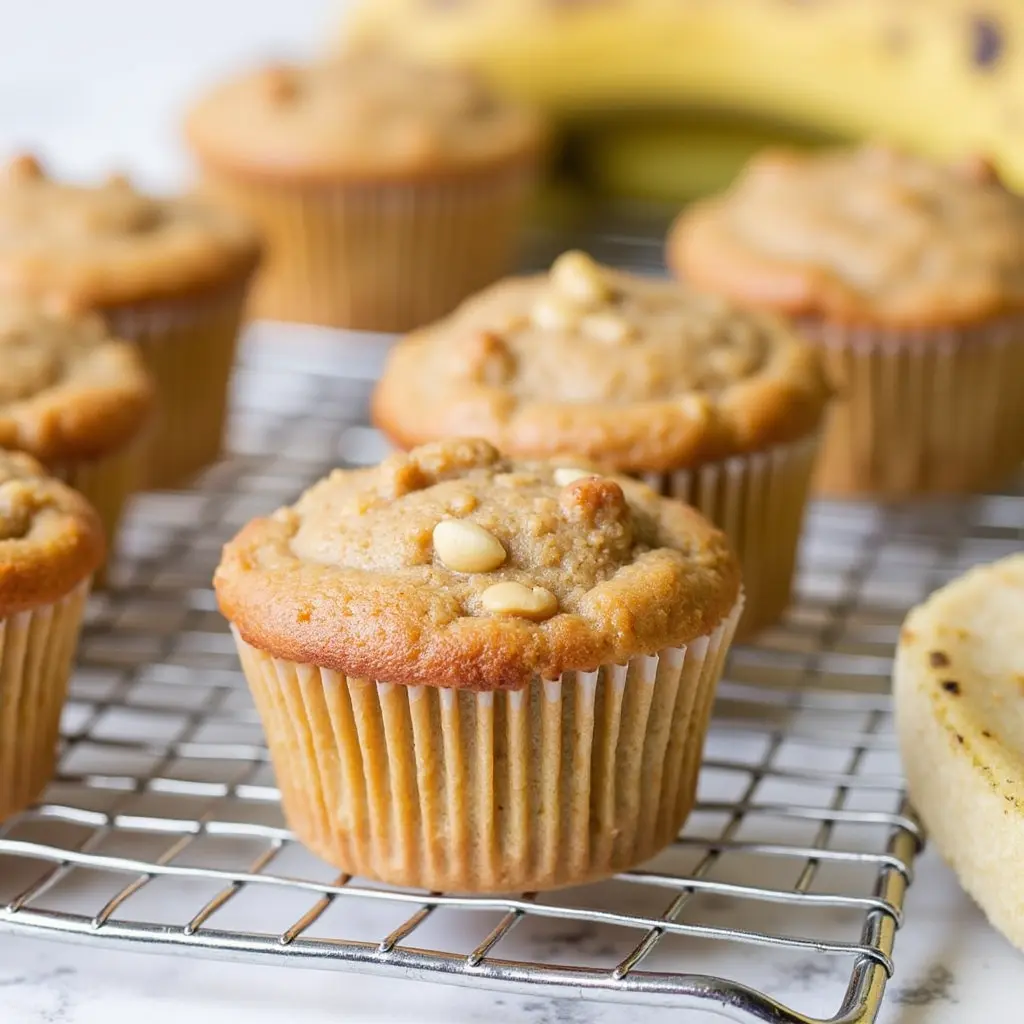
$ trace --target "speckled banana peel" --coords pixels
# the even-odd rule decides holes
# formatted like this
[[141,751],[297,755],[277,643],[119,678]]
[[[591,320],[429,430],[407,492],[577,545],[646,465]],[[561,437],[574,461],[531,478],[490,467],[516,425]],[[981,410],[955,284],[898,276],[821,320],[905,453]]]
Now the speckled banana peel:
[[599,108],[706,106],[760,114],[826,130],[840,136],[880,136],[939,158],[981,151],[995,160],[1011,183],[1024,187],[1024,5],[1017,0],[832,0],[826,3],[795,3],[789,0],[637,0],[628,3],[492,0],[442,5],[413,0],[364,0],[344,25],[344,44],[372,41],[395,46],[423,57],[478,67],[501,87],[565,117]]
[[935,845],[993,924],[1015,945],[1024,950],[1024,822],[1024,569],[1024,554],[973,570],[936,593],[908,617],[901,632],[894,677],[898,728],[904,766],[913,803]]

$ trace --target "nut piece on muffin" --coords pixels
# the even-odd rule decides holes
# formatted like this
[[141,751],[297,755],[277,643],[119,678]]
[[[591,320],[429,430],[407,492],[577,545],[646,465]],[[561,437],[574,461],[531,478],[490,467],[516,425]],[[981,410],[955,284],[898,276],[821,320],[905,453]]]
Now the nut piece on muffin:
[[747,599],[745,633],[776,620],[788,603],[796,551],[819,428],[829,395],[816,352],[774,317],[737,310],[717,297],[698,294],[670,281],[635,276],[598,265],[581,252],[562,254],[547,274],[505,280],[463,304],[452,316],[407,337],[392,353],[372,403],[375,422],[392,441],[404,447],[445,436],[483,436],[516,458],[544,458],[570,453],[590,459],[606,470],[638,475],[662,493],[687,500],[727,532],[741,558]]
[[895,663],[894,690],[901,750],[911,798],[937,848],[991,921],[1014,945],[1024,950],[1024,884],[1020,869],[1024,854],[1024,714],[1021,695],[1024,682],[1024,554],[974,569],[941,589],[909,615],[902,630]]
[[147,456],[148,482],[154,486],[175,485],[218,457],[226,408],[228,383],[247,286],[258,260],[259,246],[253,231],[235,215],[189,197],[160,199],[140,194],[120,175],[96,186],[69,185],[49,178],[35,159],[25,156],[13,160],[0,177],[0,295],[35,300],[73,312],[94,312],[102,316],[114,335],[138,343],[159,389],[159,413]]
[[812,154],[772,150],[756,158],[726,194],[698,203],[680,216],[668,240],[668,260],[681,278],[745,306],[783,314],[819,346],[842,398],[832,414],[818,480],[825,493],[907,497],[915,494],[980,490],[1000,483],[1024,457],[1024,199],[1003,188],[991,167],[979,159],[948,166],[877,145]]
[[449,312],[461,299],[505,273],[513,259],[546,134],[533,111],[498,98],[469,71],[431,68],[375,50],[347,54],[326,64],[266,66],[218,86],[195,105],[186,119],[186,136],[200,163],[204,188],[259,223],[269,243],[269,262],[256,290],[255,307],[258,316],[372,330],[407,330]]
[[62,483],[47,476],[44,468],[26,454],[0,451],[0,752],[0,820],[21,810],[37,798],[53,775],[59,724],[90,579],[104,558],[104,537],[98,517],[83,497]]
[[671,841],[691,808],[711,702],[741,605],[738,566],[723,536],[693,510],[627,478],[607,478],[590,467],[507,460],[485,441],[440,442],[390,457],[377,468],[336,472],[310,489],[294,506],[250,523],[226,548],[215,581],[220,608],[233,625],[242,663],[266,729],[288,821],[308,847],[346,871],[408,886],[467,891],[537,890],[596,879],[643,861]]
[[111,549],[125,504],[140,482],[145,434],[154,405],[153,384],[136,347],[111,337],[99,316],[48,312],[36,303],[0,296],[0,447],[27,452],[46,465],[47,471],[80,491],[98,511]]

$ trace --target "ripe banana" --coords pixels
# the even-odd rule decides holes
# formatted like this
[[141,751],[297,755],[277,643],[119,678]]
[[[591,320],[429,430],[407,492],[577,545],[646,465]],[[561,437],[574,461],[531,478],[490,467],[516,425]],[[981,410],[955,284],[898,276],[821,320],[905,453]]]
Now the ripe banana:
[[694,106],[747,112],[817,128],[842,136],[879,136],[941,158],[981,152],[993,158],[1011,182],[1024,187],[1024,3],[1017,0],[726,0],[363,0],[346,26],[347,41],[386,42],[422,57],[476,65],[499,85],[564,117],[599,108],[624,109]]

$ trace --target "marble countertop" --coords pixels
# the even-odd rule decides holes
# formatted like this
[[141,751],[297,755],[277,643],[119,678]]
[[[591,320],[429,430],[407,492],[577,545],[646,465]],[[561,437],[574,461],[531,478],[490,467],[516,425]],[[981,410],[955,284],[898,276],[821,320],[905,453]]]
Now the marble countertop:
[[[325,0],[178,0],[173,4],[138,3],[134,0],[34,0],[5,11],[0,43],[0,153],[31,147],[67,175],[95,176],[117,166],[151,187],[170,187],[187,175],[187,164],[173,130],[183,103],[202,81],[246,60],[308,51],[329,29],[341,4]],[[214,1024],[243,1017],[251,1024],[296,1020],[316,1024],[338,1021],[421,1022],[520,1020],[535,1024],[622,1024],[637,1018],[636,1009],[515,996],[339,973],[276,969],[160,955],[145,956],[0,935],[0,1021],[16,1024],[97,1024],[133,1020]],[[887,1024],[951,1024],[1012,1019],[1024,1004],[1024,969],[1019,955],[987,925],[933,851],[927,851],[919,862],[895,956],[898,972],[890,986],[882,1019]],[[748,982],[769,985],[780,995],[810,993],[827,979],[829,968],[817,959],[785,979],[764,977],[756,951],[749,953]],[[642,1018],[654,1022],[681,1019],[678,1011],[648,1010]]]
[[[284,969],[196,960],[176,956],[118,953],[39,940],[30,941],[0,936],[0,1020],[21,1024],[103,1024],[144,1019],[149,1024],[215,1024],[244,1018],[250,1024],[278,1024],[282,1020],[330,1024],[340,1020],[378,1024],[519,1021],[529,1024],[631,1024],[639,1014],[633,1007],[544,999],[331,972]],[[1024,975],[1019,954],[989,927],[935,855],[928,853],[919,861],[918,875],[907,905],[907,924],[896,946],[897,975],[890,985],[881,1024],[963,1024],[1014,1019],[1024,1001]],[[771,986],[778,995],[803,1003],[818,985],[831,981],[828,964],[816,958],[784,979],[763,976],[753,951],[747,981]],[[642,1020],[652,1023],[720,1019],[694,1011],[644,1009]]]

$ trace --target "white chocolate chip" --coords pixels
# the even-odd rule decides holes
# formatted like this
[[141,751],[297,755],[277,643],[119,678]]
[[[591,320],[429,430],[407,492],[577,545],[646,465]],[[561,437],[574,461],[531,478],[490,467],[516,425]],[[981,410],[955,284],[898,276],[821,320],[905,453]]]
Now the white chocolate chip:
[[538,477],[533,473],[522,471],[509,472],[496,474],[493,479],[494,484],[498,486],[513,488],[521,488],[538,483]]
[[550,273],[551,282],[558,293],[582,308],[592,308],[601,304],[610,298],[610,290],[599,265],[583,252],[571,251],[561,255],[553,264]]
[[583,318],[581,328],[584,335],[594,340],[612,345],[621,345],[632,339],[635,335],[635,328],[622,317],[614,313],[606,312],[589,314]]
[[542,587],[530,587],[514,581],[505,581],[492,585],[483,592],[480,599],[483,607],[489,614],[514,616],[542,622],[558,612],[558,600],[554,594]]
[[711,402],[707,395],[697,392],[690,392],[680,396],[678,403],[683,412],[691,419],[701,422],[705,422],[710,418]]
[[549,295],[538,300],[533,307],[531,313],[531,318],[534,325],[543,330],[559,332],[571,332],[577,328],[579,318],[578,311],[563,299],[555,295]]
[[558,485],[563,487],[583,478],[594,477],[600,475],[592,470],[588,470],[575,467],[559,467],[554,470],[553,475],[554,482]]
[[448,508],[451,513],[457,516],[463,516],[472,513],[478,506],[479,502],[475,495],[469,492],[460,492],[452,496],[448,502]]
[[455,519],[439,521],[432,533],[434,549],[438,557],[446,567],[456,572],[475,573],[491,572],[501,566],[507,557],[505,549],[499,540],[487,530],[473,522]]

